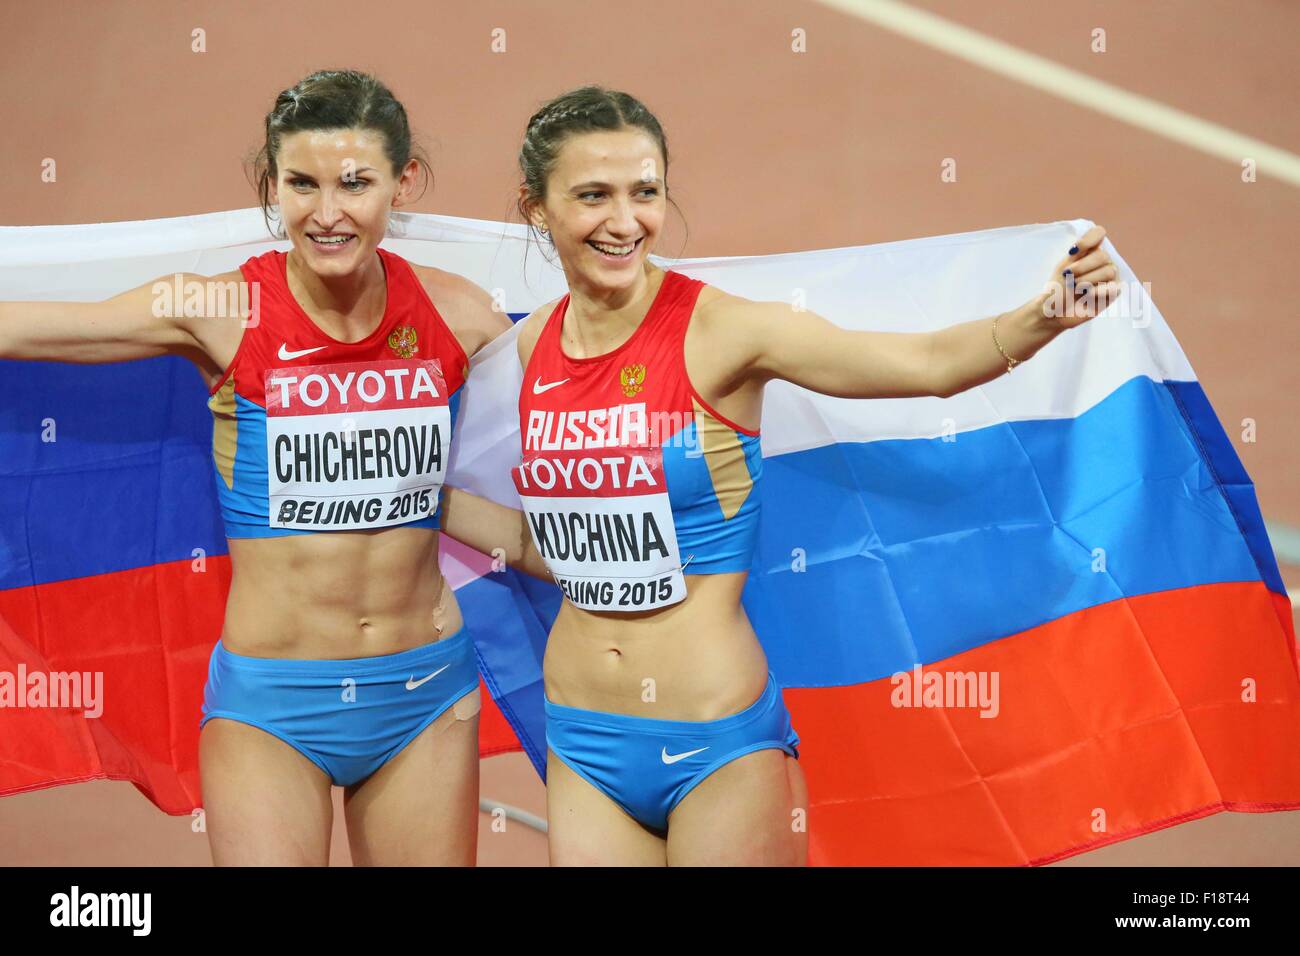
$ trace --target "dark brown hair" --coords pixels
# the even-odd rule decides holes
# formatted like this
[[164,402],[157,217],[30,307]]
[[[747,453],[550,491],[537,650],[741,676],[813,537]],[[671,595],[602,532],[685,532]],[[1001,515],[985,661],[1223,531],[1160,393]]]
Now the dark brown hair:
[[352,70],[324,70],[315,72],[279,93],[271,110],[265,117],[265,143],[251,159],[252,180],[258,194],[265,221],[272,232],[270,210],[270,189],[278,174],[277,159],[282,139],[285,135],[301,131],[345,129],[363,129],[380,133],[384,139],[386,155],[392,165],[394,176],[398,176],[413,156],[426,172],[425,190],[432,181],[432,170],[422,148],[413,144],[405,108],[376,76]]
[[518,157],[519,165],[528,196],[519,198],[516,208],[532,235],[540,241],[541,237],[527,214],[527,201],[543,201],[546,197],[546,184],[566,139],[573,135],[596,131],[617,131],[632,128],[641,129],[657,142],[663,157],[664,167],[662,175],[666,200],[680,212],[668,189],[669,152],[664,131],[658,119],[641,101],[627,93],[594,85],[587,85],[564,93],[552,99],[535,112],[529,121]]

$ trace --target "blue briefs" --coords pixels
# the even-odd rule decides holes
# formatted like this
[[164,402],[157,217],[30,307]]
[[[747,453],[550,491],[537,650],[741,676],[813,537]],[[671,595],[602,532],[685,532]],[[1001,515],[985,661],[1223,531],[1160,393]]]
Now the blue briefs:
[[478,686],[474,646],[469,630],[463,627],[451,637],[390,655],[338,660],[251,657],[230,652],[218,640],[211,655],[200,726],[216,716],[252,725],[288,743],[322,769],[336,786],[349,786],[365,779],[390,760],[451,705]]
[[622,810],[647,827],[662,833],[667,830],[668,816],[680,801],[712,772],[743,755],[763,749],[781,749],[797,758],[799,739],[774,678],[770,672],[766,688],[756,701],[741,712],[709,722],[662,720],[593,711],[558,705],[545,698],[547,746],[562,762],[612,799]]

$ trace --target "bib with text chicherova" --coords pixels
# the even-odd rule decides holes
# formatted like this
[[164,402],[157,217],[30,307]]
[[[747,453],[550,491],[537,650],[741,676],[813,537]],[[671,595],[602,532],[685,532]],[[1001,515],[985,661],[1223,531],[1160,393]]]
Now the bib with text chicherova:
[[447,390],[437,361],[374,361],[268,369],[265,373],[267,465],[271,527],[319,530],[349,530],[387,527],[434,513],[445,472],[446,441],[451,425]]

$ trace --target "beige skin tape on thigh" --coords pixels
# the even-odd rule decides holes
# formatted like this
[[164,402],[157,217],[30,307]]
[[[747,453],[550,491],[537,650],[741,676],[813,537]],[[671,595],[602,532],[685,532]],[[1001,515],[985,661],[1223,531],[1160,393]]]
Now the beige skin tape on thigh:
[[425,731],[433,736],[439,736],[455,723],[468,721],[476,716],[480,712],[481,704],[479,687],[461,697],[429,726],[433,729]]
[[456,723],[461,723],[471,720],[478,712],[482,703],[478,699],[478,687],[459,698],[455,703],[438,715],[438,719],[425,728],[425,734],[436,737],[440,737],[447,732],[447,728]]
[[457,720],[462,721],[467,721],[479,713],[481,708],[480,689],[476,687],[473,691],[463,696],[453,704],[452,710]]

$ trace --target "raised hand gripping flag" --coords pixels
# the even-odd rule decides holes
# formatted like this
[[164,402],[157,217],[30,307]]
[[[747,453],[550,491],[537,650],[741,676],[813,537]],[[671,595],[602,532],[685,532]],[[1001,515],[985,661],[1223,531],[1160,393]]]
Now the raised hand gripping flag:
[[[811,860],[817,864],[1038,864],[1217,811],[1300,808],[1300,685],[1290,608],[1248,478],[1164,318],[1111,245],[1127,294],[1099,318],[1062,335],[1013,373],[953,397],[858,401],[829,398],[780,382],[767,386],[762,425],[764,468],[759,551],[743,599],[801,734]],[[101,366],[0,362],[0,794],[100,777],[130,779],[165,812],[187,813],[198,804],[197,725],[208,653],[218,637],[230,574],[212,477],[210,418],[198,372],[177,357]],[[660,263],[751,299],[793,302],[849,328],[920,332],[1006,311],[1031,297],[1068,244],[1092,224],[1079,220],[828,251]],[[95,300],[179,271],[215,275],[273,247],[256,209],[171,220],[84,226],[0,229],[0,299]],[[545,747],[540,663],[559,591],[444,537],[442,565],[477,636],[480,672],[496,706],[484,708],[482,753],[522,748],[544,775]],[[412,214],[384,246],[412,260],[461,273],[490,291],[515,319],[563,293],[563,275],[526,249],[520,226]],[[516,402],[521,375],[510,332],[476,356],[459,413],[449,482],[517,507],[510,471],[520,454]],[[77,675],[82,698],[76,707],[47,706]]]

